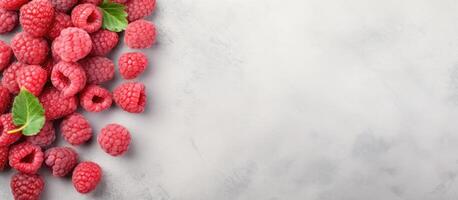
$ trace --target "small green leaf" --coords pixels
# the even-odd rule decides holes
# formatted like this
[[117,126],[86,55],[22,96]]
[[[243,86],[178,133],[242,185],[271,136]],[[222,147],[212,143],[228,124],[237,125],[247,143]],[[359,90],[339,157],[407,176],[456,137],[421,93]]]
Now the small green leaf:
[[103,14],[103,23],[102,27],[105,29],[115,32],[120,32],[126,29],[128,22],[127,18],[128,14],[125,10],[125,6],[121,4],[115,3],[112,2],[108,0],[104,0],[102,4],[99,6]]
[[8,131],[8,133],[16,133],[22,130],[22,135],[31,136],[38,134],[41,129],[45,123],[45,118],[43,106],[42,106],[37,97],[24,88],[22,88],[19,94],[15,98],[13,104],[12,112],[13,118],[13,123],[20,128]]

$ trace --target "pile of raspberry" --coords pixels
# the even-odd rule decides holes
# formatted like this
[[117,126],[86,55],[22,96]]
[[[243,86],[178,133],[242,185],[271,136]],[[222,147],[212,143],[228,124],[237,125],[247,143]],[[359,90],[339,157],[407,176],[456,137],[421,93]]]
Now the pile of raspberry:
[[[78,154],[76,146],[84,144],[93,138],[93,130],[89,121],[81,114],[77,112],[79,106],[87,112],[105,112],[115,104],[124,111],[131,113],[143,113],[147,104],[147,97],[144,84],[135,80],[148,68],[148,57],[140,51],[123,53],[117,63],[118,70],[124,81],[111,91],[103,86],[115,77],[115,63],[107,56],[119,44],[120,34],[102,28],[103,14],[99,6],[103,0],[0,0],[0,34],[11,32],[20,24],[22,31],[15,35],[10,42],[0,41],[0,70],[2,74],[0,88],[0,171],[6,170],[9,166],[18,172],[11,179],[10,185],[14,199],[40,199],[40,195],[45,187],[45,181],[37,172],[43,166],[47,166],[55,177],[70,177],[75,188],[80,193],[88,193],[94,190],[102,179],[102,168],[95,162],[82,159]],[[125,5],[129,23],[124,34],[124,43],[132,49],[143,49],[152,47],[156,39],[156,26],[143,18],[152,14],[156,6],[156,0],[111,0],[113,2]],[[6,133],[10,130],[17,128],[14,124],[11,112],[12,101],[21,88],[25,88],[37,97],[45,110],[46,124],[36,136],[25,136],[20,133],[12,134]],[[102,150],[112,156],[121,156],[128,151],[131,139],[130,131],[120,124],[114,123],[107,125],[99,131],[96,139]],[[63,139],[68,142],[69,146],[52,146],[57,137],[55,127],[58,127]]]

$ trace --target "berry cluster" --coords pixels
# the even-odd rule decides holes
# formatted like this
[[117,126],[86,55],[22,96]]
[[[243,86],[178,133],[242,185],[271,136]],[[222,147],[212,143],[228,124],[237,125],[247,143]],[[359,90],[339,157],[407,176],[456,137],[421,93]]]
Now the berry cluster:
[[[18,171],[11,179],[10,186],[14,199],[40,199],[40,195],[45,187],[45,180],[37,173],[42,166],[47,166],[55,177],[70,176],[75,189],[80,193],[88,193],[94,190],[102,179],[102,169],[99,164],[91,161],[80,161],[76,146],[84,144],[94,137],[103,151],[112,156],[121,156],[128,151],[131,141],[131,135],[128,129],[116,123],[106,125],[97,136],[93,137],[94,131],[85,116],[77,112],[79,105],[87,112],[100,112],[108,110],[114,104],[129,113],[143,113],[147,104],[146,86],[138,81],[125,81],[111,91],[102,85],[114,79],[116,63],[121,77],[126,80],[136,79],[148,69],[148,57],[143,52],[127,52],[121,55],[117,62],[113,62],[108,56],[121,40],[131,49],[142,49],[149,48],[156,42],[156,28],[154,24],[144,19],[155,10],[157,0],[108,0],[124,9],[126,21],[125,32],[123,41],[115,30],[106,27],[102,7],[106,2],[102,0],[0,0],[0,34],[9,33],[20,25],[23,31],[15,35],[10,43],[0,40],[0,70],[2,74],[0,84],[0,172],[10,167]],[[15,133],[8,132],[17,129],[11,111],[13,100],[22,88],[37,97],[44,110],[45,124],[35,136],[25,136],[19,131]],[[52,144],[56,141],[57,132],[70,146],[59,147]]]

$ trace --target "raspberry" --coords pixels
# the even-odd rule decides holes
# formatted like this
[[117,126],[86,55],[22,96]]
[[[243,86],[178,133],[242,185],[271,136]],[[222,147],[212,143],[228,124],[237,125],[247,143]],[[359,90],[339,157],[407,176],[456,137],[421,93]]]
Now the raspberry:
[[117,33],[106,30],[99,30],[91,35],[92,42],[93,44],[93,48],[91,54],[91,55],[98,56],[104,56],[111,52],[111,51],[117,44],[119,40],[119,37]]
[[54,66],[52,71],[51,78],[52,83],[57,89],[61,91],[64,97],[68,97],[73,96],[83,89],[86,84],[86,74],[84,70],[78,63],[74,63],[61,61]]
[[122,84],[115,89],[113,93],[114,102],[124,110],[131,113],[141,113],[144,111],[147,99],[145,89],[145,85],[141,83],[137,82],[128,82]]
[[11,190],[13,194],[15,200],[39,200],[44,187],[45,183],[43,179],[40,175],[36,174],[30,175],[32,174],[16,173],[12,178],[10,184]]
[[102,26],[102,22],[103,16],[101,10],[96,6],[92,4],[87,3],[85,4],[81,4],[75,7],[72,11],[71,15],[72,21],[75,26],[84,30],[88,32],[88,33],[92,33],[98,31]]
[[25,64],[38,65],[45,61],[48,54],[49,49],[47,41],[43,38],[38,38],[24,32],[18,34],[12,39],[11,44],[12,49],[14,54],[19,61],[25,63]]
[[48,32],[47,36],[52,40],[53,40],[58,37],[63,29],[74,26],[73,25],[73,24],[70,16],[64,13],[60,12],[56,12],[56,14],[55,19]]
[[148,59],[143,53],[137,52],[134,53],[126,53],[121,56],[118,61],[118,62],[120,73],[125,79],[133,79],[137,77],[142,73],[143,73],[146,68],[148,64]]
[[9,11],[5,9],[1,8],[0,9],[0,21],[2,22],[0,25],[0,34],[9,32],[11,31],[17,26],[18,22],[18,16],[17,12],[13,11]]
[[48,149],[45,153],[45,164],[50,167],[51,167],[53,175],[55,176],[62,177],[66,175],[73,170],[73,169],[76,165],[78,161],[78,155],[75,150],[69,147],[53,147],[55,148]]
[[55,14],[55,11],[52,4],[47,0],[33,0],[20,8],[20,16],[19,20],[22,27],[24,31],[35,37],[41,37],[45,35],[49,31],[50,27],[53,22]]
[[99,165],[93,162],[82,162],[77,165],[73,172],[72,178],[72,182],[76,190],[80,193],[88,193],[95,189],[100,181],[102,175],[102,171]]
[[43,88],[46,83],[48,75],[47,74],[46,70],[41,67],[42,66],[34,65],[29,65],[27,66],[22,68],[17,71],[16,78],[19,87],[21,88],[23,87],[36,96],[40,95],[41,92]]
[[31,143],[33,144],[41,147],[44,148],[50,145],[54,142],[56,138],[54,126],[52,121],[46,121],[46,122],[43,127],[37,135],[26,137],[26,140]]
[[44,159],[44,155],[40,147],[32,144],[28,142],[25,142],[12,146],[9,152],[9,165],[13,168],[23,173],[31,174],[35,174],[42,165]]
[[13,52],[12,54],[12,50],[6,43],[1,40],[0,41],[0,71],[2,70],[10,64],[11,59]]
[[126,28],[124,40],[127,46],[131,48],[147,48],[151,47],[154,43],[156,39],[156,29],[153,23],[149,22],[145,20],[137,20],[137,21],[130,23]]
[[97,57],[90,57],[80,61],[81,66],[83,67],[86,72],[87,78],[87,83],[90,84],[99,84],[113,79],[115,71],[114,67],[114,63],[109,59],[104,57],[95,56]]
[[81,4],[86,3],[90,3],[96,5],[100,5],[102,2],[102,0],[80,0],[80,2]]
[[78,104],[77,106],[77,101],[76,97],[65,97],[56,89],[52,87],[45,89],[40,96],[39,99],[45,111],[45,115],[47,120],[53,120],[61,118],[71,114],[76,111]]
[[3,72],[2,85],[7,88],[10,92],[11,93],[16,94],[18,93],[20,89],[17,83],[16,78],[17,71],[22,68],[28,65],[18,62],[16,62],[12,64]]
[[156,6],[156,0],[130,0],[125,4],[126,6],[126,11],[128,14],[128,20],[131,22],[145,17],[151,15],[154,10]]
[[92,136],[92,129],[89,123],[84,116],[78,113],[75,113],[71,115],[66,117],[62,122],[60,126],[62,135],[66,141],[73,145],[80,145],[84,143],[89,140]]
[[4,147],[0,147],[0,171],[3,171],[7,166],[8,160],[9,146],[2,146]]
[[26,4],[29,0],[0,0],[0,7],[5,9],[8,10],[19,10],[22,5]]
[[81,92],[80,97],[80,103],[82,107],[86,110],[90,112],[100,112],[105,110],[112,106],[112,96],[110,92],[108,90],[97,85],[89,85]]
[[0,85],[0,114],[2,114],[6,112],[11,104],[12,98],[10,93],[8,89],[7,88]]
[[98,142],[101,148],[107,153],[113,156],[119,156],[124,154],[128,149],[131,141],[131,137],[129,131],[124,127],[118,124],[109,124],[101,130],[101,132],[98,137]]
[[53,51],[63,60],[69,62],[75,62],[87,56],[91,52],[92,48],[92,42],[90,37],[88,33],[83,30],[78,28],[70,27],[62,30],[60,35],[54,41],[52,45]]
[[6,133],[9,131],[18,128],[13,124],[12,115],[13,114],[5,114],[0,116],[0,120],[1,124],[0,123],[1,129],[0,142],[0,146],[8,146],[12,144],[20,139],[22,134],[20,132],[12,134]]
[[60,12],[64,12],[64,13],[68,11],[74,7],[78,2],[78,0],[50,0],[52,5],[53,5],[56,10]]

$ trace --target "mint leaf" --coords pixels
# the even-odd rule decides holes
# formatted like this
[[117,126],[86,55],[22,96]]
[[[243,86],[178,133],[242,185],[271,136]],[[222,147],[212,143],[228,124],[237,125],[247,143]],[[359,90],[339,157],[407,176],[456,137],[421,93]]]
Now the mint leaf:
[[103,14],[103,23],[102,27],[105,29],[115,32],[120,32],[126,29],[128,22],[127,18],[128,14],[125,10],[125,6],[121,4],[116,3],[112,3],[112,2],[108,0],[104,0],[102,4],[99,7],[101,10]]
[[42,106],[37,97],[24,88],[22,88],[19,94],[15,98],[13,104],[12,112],[13,118],[13,123],[20,128],[8,131],[8,133],[16,133],[22,130],[22,135],[31,136],[38,134],[41,129],[45,123],[45,118],[43,106]]

